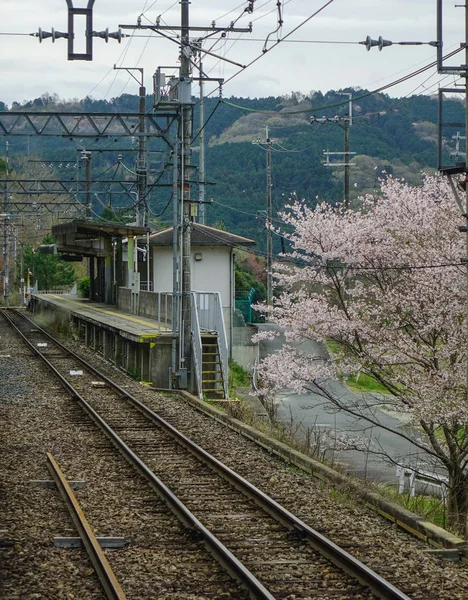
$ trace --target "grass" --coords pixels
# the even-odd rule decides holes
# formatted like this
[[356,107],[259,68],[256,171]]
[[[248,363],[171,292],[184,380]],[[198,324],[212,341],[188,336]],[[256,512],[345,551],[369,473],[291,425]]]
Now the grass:
[[446,507],[442,499],[432,496],[417,494],[412,498],[408,490],[400,494],[397,491],[397,487],[379,484],[375,484],[381,494],[390,500],[402,506],[412,512],[424,518],[428,521],[442,528],[447,529],[447,520]]
[[229,370],[228,385],[229,389],[233,389],[237,387],[250,387],[251,377],[249,373],[240,365],[233,360],[231,358],[229,361]]
[[358,375],[355,374],[348,378],[345,382],[348,386],[353,392],[367,392],[383,394],[389,394],[389,391],[376,380],[372,377],[362,373]]
[[[345,382],[352,392],[359,393],[366,392],[384,394],[389,394],[389,391],[371,376],[361,373],[357,373],[350,376]],[[331,354],[339,354],[342,349],[340,344],[331,340],[326,340],[325,343]]]

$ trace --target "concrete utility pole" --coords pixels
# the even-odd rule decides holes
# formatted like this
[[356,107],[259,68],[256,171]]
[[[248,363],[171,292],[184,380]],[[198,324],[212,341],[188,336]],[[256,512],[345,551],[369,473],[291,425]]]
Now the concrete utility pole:
[[142,83],[139,89],[139,113],[141,116],[139,124],[138,155],[136,172],[138,180],[138,193],[137,216],[136,221],[138,226],[147,226],[148,217],[147,202],[147,196],[146,198],[147,188],[146,147],[146,129],[145,124],[146,102],[146,89]]
[[[173,217],[174,227],[173,244],[174,248],[173,255],[174,276],[173,281],[173,342],[177,332],[179,349],[178,356],[179,364],[177,369],[174,359],[174,342],[172,347],[171,386],[183,389],[190,386],[191,368],[191,221],[195,214],[195,205],[200,201],[192,202],[190,194],[191,176],[191,149],[193,125],[193,105],[191,97],[192,80],[199,78],[192,78],[192,64],[200,71],[200,80],[217,82],[220,87],[223,80],[208,77],[203,71],[201,56],[206,54],[239,67],[245,67],[227,58],[202,49],[202,39],[190,40],[190,31],[205,32],[208,38],[217,33],[224,37],[227,32],[238,33],[251,33],[252,23],[246,28],[237,28],[233,20],[228,27],[217,27],[214,21],[210,26],[191,27],[189,15],[190,0],[180,0],[181,12],[181,24],[176,26],[162,24],[158,18],[154,24],[144,25],[138,19],[136,25],[121,24],[119,28],[142,31],[148,29],[166,38],[169,32],[179,31],[180,67],[168,66],[158,66],[154,77],[155,91],[155,116],[166,117],[169,124],[177,120],[178,126],[177,138],[174,143],[169,137],[169,125],[162,136],[170,148],[173,159]],[[166,82],[165,74],[160,70],[166,68],[172,70],[178,68],[179,74]],[[201,164],[200,182],[205,183],[204,163]],[[248,7],[242,12],[253,13],[253,3],[249,3]],[[194,61],[200,53],[199,67]]]
[[339,95],[348,96],[349,100],[348,118],[343,121],[344,133],[344,161],[345,165],[344,178],[344,206],[345,210],[348,210],[350,206],[350,154],[349,150],[350,146],[350,127],[352,124],[352,93],[343,92]]
[[[267,306],[271,309],[273,302],[272,269],[272,189],[271,166],[271,150],[272,142],[269,133],[268,126],[266,126],[266,175],[267,197],[266,223],[267,237]],[[270,312],[269,310],[268,316],[270,316]]]
[[[464,23],[465,27],[465,43],[460,45],[465,48],[464,64],[457,66],[444,65],[443,48],[443,0],[437,0],[437,40],[435,44],[437,48],[437,64],[438,72],[442,74],[447,73],[458,76],[465,79],[465,136],[461,136],[457,132],[457,150],[455,157],[459,157],[458,144],[460,139],[465,139],[465,162],[447,166],[442,166],[442,147],[443,141],[442,130],[443,126],[459,127],[460,123],[444,123],[442,109],[443,91],[460,93],[458,88],[449,88],[439,91],[439,133],[438,156],[439,170],[447,176],[461,214],[465,219],[465,225],[459,227],[460,232],[465,232],[466,238],[466,257],[461,259],[466,267],[466,285],[468,294],[468,187],[467,183],[468,177],[468,57],[468,3],[454,6],[465,9]],[[465,197],[461,200],[452,176],[462,173],[465,175],[465,182],[460,182],[465,188]],[[468,360],[466,366],[466,382],[468,395]]]
[[[199,224],[205,224],[205,199],[206,195],[205,172],[205,142],[204,119],[204,92],[203,69],[202,54],[200,51],[199,62],[199,75],[200,79],[199,84],[199,95],[200,99],[199,106],[199,119],[200,123],[199,134],[199,184]],[[200,42],[200,50],[201,48],[201,40]]]
[[349,138],[350,120],[348,119],[344,121],[344,160],[345,164],[344,169],[344,209],[348,211],[350,204],[350,198],[349,194],[350,190],[350,173],[349,150]]
[[[114,64],[114,70],[125,70],[139,85],[139,102],[138,143],[138,154],[136,164],[137,186],[137,195],[135,211],[137,216],[135,218],[137,226],[147,226],[148,218],[147,185],[147,148],[146,105],[146,88],[144,85],[144,69],[137,67],[118,67]],[[140,74],[140,80],[132,73],[137,70]]]
[[9,143],[7,140],[6,145],[6,181],[4,199],[4,277],[3,281],[4,287],[4,303],[5,307],[9,307],[9,292],[10,286],[9,282],[10,262],[10,226],[9,203],[8,178],[9,176]]
[[92,219],[92,207],[91,184],[91,152],[89,151],[83,150],[81,154],[81,159],[85,166],[85,176],[86,188],[85,186],[86,194],[86,219]]
[[[345,210],[348,210],[350,206],[350,167],[356,164],[350,162],[350,157],[356,153],[350,151],[350,141],[349,130],[352,123],[352,113],[351,98],[350,100],[349,115],[342,117],[324,117],[318,118],[314,116],[309,117],[311,124],[316,122],[321,123],[329,122],[338,124],[344,131],[344,152],[335,152],[323,151],[326,158],[323,164],[327,167],[335,167],[344,166],[344,195],[343,206]],[[344,163],[330,161],[330,156],[335,155],[344,157]],[[351,96],[352,95],[347,93],[343,95],[347,95]]]
[[[464,4],[465,10],[465,53],[464,70],[461,76],[465,78],[465,179],[468,179],[468,2]],[[468,227],[466,227],[466,271],[467,293],[468,291]],[[466,185],[465,192],[465,218],[468,214],[468,185]],[[466,370],[467,396],[468,394],[468,361],[467,359]],[[467,341],[468,339],[468,331],[467,333]]]
[[180,384],[190,371],[191,355],[191,259],[190,182],[190,158],[191,154],[190,145],[192,133],[192,114],[193,108],[191,102],[191,56],[189,18],[189,0],[181,0],[181,33],[180,58],[181,62],[180,75],[180,95],[179,93],[181,115],[179,127],[179,136],[182,142],[181,171],[183,217],[182,222],[182,237],[183,241],[182,260],[182,334],[181,347],[182,351]]

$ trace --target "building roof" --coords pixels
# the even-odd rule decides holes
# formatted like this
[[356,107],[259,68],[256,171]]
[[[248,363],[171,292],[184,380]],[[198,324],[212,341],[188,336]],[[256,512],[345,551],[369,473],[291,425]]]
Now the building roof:
[[52,234],[55,236],[65,234],[92,234],[97,235],[100,233],[111,235],[118,237],[123,237],[144,235],[151,230],[146,227],[124,224],[116,222],[77,220],[73,220],[68,222],[52,226]]
[[52,226],[52,233],[57,241],[57,248],[60,252],[72,254],[80,256],[107,256],[110,249],[109,245],[112,238],[122,238],[132,236],[141,236],[150,232],[149,228],[113,222],[79,220],[78,219]]
[[[192,232],[191,233],[191,245],[196,246],[250,246],[255,244],[255,241],[229,232],[197,223],[191,223]],[[150,245],[157,246],[172,246],[173,240],[173,227],[150,234]]]

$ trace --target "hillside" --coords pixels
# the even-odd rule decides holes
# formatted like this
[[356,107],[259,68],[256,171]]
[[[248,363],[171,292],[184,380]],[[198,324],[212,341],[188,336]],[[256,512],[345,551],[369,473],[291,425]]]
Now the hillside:
[[[266,206],[266,159],[264,145],[252,143],[264,139],[266,126],[273,140],[272,165],[272,192],[274,217],[294,193],[313,204],[318,199],[334,202],[341,201],[343,192],[343,168],[325,168],[323,150],[338,152],[343,150],[343,129],[338,123],[309,124],[310,115],[343,116],[347,108],[342,94],[331,90],[328,94],[316,93],[309,98],[295,92],[288,96],[253,99],[231,97],[220,103],[215,97],[205,100],[206,165],[207,199],[213,199],[213,204],[207,207],[207,223],[220,225],[239,234],[255,238],[263,248],[264,217],[256,215]],[[396,99],[383,94],[370,94],[365,90],[348,90],[353,92],[353,122],[350,132],[350,148],[355,154],[351,171],[351,200],[378,187],[379,178],[387,172],[417,185],[423,171],[434,171],[436,163],[437,123],[437,98],[424,96]],[[69,177],[75,166],[77,154],[84,144],[56,138],[30,138],[29,142],[16,137],[10,147],[13,169],[24,177],[27,170],[24,159],[26,154],[44,161],[62,161],[60,168],[53,163],[44,167],[48,177]],[[39,99],[19,105],[14,103],[10,110],[72,110],[98,112],[137,111],[137,96],[125,95],[108,101],[87,99],[65,103],[56,97],[45,95]],[[134,167],[134,154],[130,140],[121,139],[116,142],[85,142],[93,148],[93,177],[99,177],[107,168],[110,176],[114,175],[113,165],[124,149],[124,164]],[[151,196],[150,205],[153,218],[161,223],[169,223],[171,215],[167,188],[159,188]],[[151,142],[153,180],[167,158],[160,139]],[[464,121],[464,104],[456,101],[447,101],[445,110],[448,119]],[[110,201],[115,208],[129,205],[128,200],[97,198],[95,211],[100,213]],[[192,164],[198,164],[198,147],[195,139]],[[195,135],[199,128],[198,111],[196,107],[194,129]],[[160,181],[171,182],[171,172]],[[0,111],[9,109],[0,101]],[[197,188],[193,186],[193,196],[197,198]],[[191,179],[198,180],[196,170]]]

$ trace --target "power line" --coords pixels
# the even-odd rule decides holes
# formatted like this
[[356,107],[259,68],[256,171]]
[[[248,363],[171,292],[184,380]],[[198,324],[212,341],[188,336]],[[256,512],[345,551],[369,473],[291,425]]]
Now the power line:
[[287,34],[283,38],[279,39],[269,48],[264,48],[262,54],[258,56],[236,73],[226,80],[225,80],[223,85],[225,85],[230,81],[236,77],[242,72],[254,64],[270,51],[277,46],[281,42],[285,40],[302,27],[326,8],[335,1],[333,0],[328,0],[324,5],[304,20]]
[[[425,66],[413,72],[390,83],[360,95],[353,98],[353,101],[357,101],[383,91],[410,79],[428,70],[437,65],[437,61],[433,61]],[[349,101],[345,100],[330,104],[317,107],[313,107],[309,109],[305,109],[294,111],[283,112],[281,115],[285,115],[302,114],[317,111],[325,110],[346,105]],[[250,112],[273,115],[278,115],[278,111],[270,111],[254,109],[246,107],[224,100],[225,103],[239,109]],[[461,52],[464,48],[457,48],[457,49],[446,55],[442,58],[445,60]],[[236,75],[240,73],[240,70]]]
[[[358,271],[391,271],[395,270],[399,271],[449,268],[453,267],[466,268],[462,262],[455,263],[449,262],[444,263],[411,265],[406,264],[394,265],[388,265],[368,266],[357,263],[343,263],[339,261],[325,265],[319,264],[314,264],[310,261],[295,257],[281,254],[273,255],[278,262],[286,262],[293,263],[298,266],[306,266],[317,270],[344,269]],[[213,239],[231,247],[247,251],[259,256],[266,257],[268,253],[248,247],[247,248],[231,242],[231,243],[211,232],[204,229],[204,234]]]

